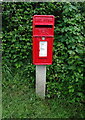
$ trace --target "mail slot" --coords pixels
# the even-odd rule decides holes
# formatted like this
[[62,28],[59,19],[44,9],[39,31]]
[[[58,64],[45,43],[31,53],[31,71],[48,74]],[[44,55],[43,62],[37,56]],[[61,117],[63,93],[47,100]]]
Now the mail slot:
[[38,28],[52,28],[52,25],[36,25],[35,28],[37,27]]
[[52,52],[53,47],[54,33],[54,16],[52,15],[34,15],[33,18],[33,64],[38,65],[51,65],[52,63],[52,56],[53,50]]

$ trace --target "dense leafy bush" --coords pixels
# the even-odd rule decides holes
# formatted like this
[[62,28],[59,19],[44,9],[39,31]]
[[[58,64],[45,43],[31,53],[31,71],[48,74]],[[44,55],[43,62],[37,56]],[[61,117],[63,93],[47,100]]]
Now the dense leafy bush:
[[83,71],[84,65],[83,67],[84,60],[83,56],[84,42],[84,35],[83,30],[84,32],[84,25],[83,27],[84,21],[84,9],[85,3],[69,3],[53,2],[55,3],[49,2],[45,3],[37,2],[31,2],[33,3],[25,2],[18,2],[14,3],[3,3],[3,28],[2,26],[3,32],[3,65],[9,63],[13,70],[16,71],[16,69],[21,69],[23,66],[23,75],[24,75],[30,79],[30,82],[34,83],[36,77],[32,75],[35,74],[35,67],[32,63],[32,16],[36,14],[43,15],[54,15],[55,17],[55,36],[53,54],[53,64],[49,66],[47,66],[47,95],[48,97],[52,97],[57,96],[57,97],[64,96],[68,97],[69,95],[72,100],[72,101],[79,100],[83,100],[84,94],[84,87],[85,83],[83,80]]

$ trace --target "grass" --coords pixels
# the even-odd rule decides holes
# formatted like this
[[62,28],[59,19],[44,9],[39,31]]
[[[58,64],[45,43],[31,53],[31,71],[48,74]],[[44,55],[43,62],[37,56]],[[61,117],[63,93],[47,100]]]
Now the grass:
[[20,89],[16,87],[18,86],[13,86],[4,90],[3,91],[3,118],[83,118],[85,117],[84,114],[84,109],[82,103],[81,105],[77,103],[70,104],[66,99],[57,99],[59,98],[53,99],[47,99],[43,100],[37,97],[36,96],[34,90],[23,84],[21,88],[23,89]]
[[5,118],[85,118],[84,111],[85,111],[84,104],[81,104],[77,102],[73,103],[69,103],[69,101],[65,98],[55,98],[47,99],[47,98],[44,100],[41,99],[35,95],[35,89],[31,87],[30,86],[29,82],[23,82],[28,78],[23,78],[22,75],[18,74],[18,72],[17,71],[15,76],[12,76],[10,69],[6,68],[8,69],[2,71],[4,72],[3,76],[3,80],[2,99],[3,102],[2,103],[3,108],[2,113],[2,117]]

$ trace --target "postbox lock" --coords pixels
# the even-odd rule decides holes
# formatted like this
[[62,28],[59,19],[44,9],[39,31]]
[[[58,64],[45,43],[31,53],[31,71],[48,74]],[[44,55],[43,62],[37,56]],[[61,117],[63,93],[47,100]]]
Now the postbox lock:
[[45,37],[42,37],[42,40],[45,40]]

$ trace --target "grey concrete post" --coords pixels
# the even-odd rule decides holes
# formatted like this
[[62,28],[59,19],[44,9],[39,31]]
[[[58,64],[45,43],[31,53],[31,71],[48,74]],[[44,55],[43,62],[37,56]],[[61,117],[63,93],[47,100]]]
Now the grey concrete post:
[[36,95],[37,95],[42,98],[44,99],[45,98],[45,94],[46,80],[46,65],[36,65]]

